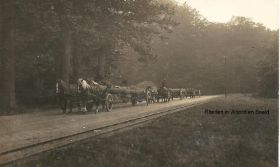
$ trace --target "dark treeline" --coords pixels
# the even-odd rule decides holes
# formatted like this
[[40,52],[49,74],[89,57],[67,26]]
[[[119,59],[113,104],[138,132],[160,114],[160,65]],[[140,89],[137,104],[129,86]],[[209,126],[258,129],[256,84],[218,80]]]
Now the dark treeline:
[[27,1],[13,0],[2,0],[0,4],[0,47],[1,93],[0,98],[1,106],[6,110],[15,110],[20,105],[54,103],[56,78],[60,78],[67,82],[73,83],[80,77],[93,79],[97,81],[109,80],[114,84],[134,84],[146,80],[150,80],[158,84],[165,77],[170,87],[192,87],[199,88],[206,93],[223,93],[226,88],[230,92],[257,93],[263,96],[277,96],[278,90],[278,31],[272,31],[257,23],[253,22],[249,19],[241,17],[233,17],[231,21],[225,24],[212,23],[203,18],[197,11],[187,6],[177,6],[168,0],[155,1],[147,0],[33,0]]
[[[93,78],[98,81],[105,80],[110,77],[110,71],[114,69],[114,61],[122,56],[118,49],[122,47],[127,46],[132,48],[141,55],[140,60],[144,62],[154,58],[149,45],[151,34],[158,34],[157,29],[162,30],[166,29],[165,27],[176,24],[169,19],[173,12],[173,8],[171,3],[146,0],[125,0],[121,1],[117,0],[31,0],[27,1],[13,0],[3,0],[1,3],[1,47],[1,81],[1,102],[3,107],[9,110],[13,110],[17,108],[17,104],[35,104],[47,102],[54,97],[56,79],[60,78],[67,82],[74,82],[78,77],[89,78]],[[166,17],[159,17],[162,15]]]
[[145,80],[150,80],[158,84],[162,78],[167,78],[168,86],[173,87],[193,87],[201,89],[203,93],[210,94],[220,94],[225,92],[225,90],[229,93],[251,93],[266,97],[278,97],[278,31],[271,30],[258,23],[253,22],[249,18],[241,17],[233,17],[228,23],[213,23],[209,22],[193,9],[187,5],[176,7],[175,13],[173,19],[180,24],[173,28],[171,33],[166,35],[163,41],[161,37],[154,37],[152,43],[154,52],[158,54],[156,63],[142,64],[138,64],[137,69],[134,74],[128,74],[131,76],[138,76],[130,78],[136,83]]

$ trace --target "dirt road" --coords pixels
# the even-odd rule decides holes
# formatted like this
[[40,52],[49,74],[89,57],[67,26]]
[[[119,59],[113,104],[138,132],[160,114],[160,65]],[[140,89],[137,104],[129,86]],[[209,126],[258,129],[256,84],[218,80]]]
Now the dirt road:
[[94,112],[90,112],[86,114],[83,114],[76,112],[69,114],[62,114],[60,110],[58,110],[47,112],[34,113],[18,115],[8,116],[0,116],[0,154],[24,147],[34,144],[44,142],[58,138],[93,129],[99,128],[120,122],[130,119],[142,116],[165,109],[171,109],[174,107],[181,105],[190,105],[198,103],[205,102],[209,101],[218,97],[219,96],[205,96],[200,98],[179,100],[177,99],[169,103],[161,103],[153,104],[148,106],[144,105],[140,105],[133,107],[114,108],[112,112],[105,112],[94,114]]
[[[45,167],[78,166],[113,167],[135,166],[186,167],[236,167],[258,167],[277,166],[278,160],[278,99],[271,99],[257,98],[241,95],[231,95],[226,98],[218,98],[208,103],[189,108],[181,112],[178,112],[155,120],[143,126],[109,136],[102,136],[90,139],[86,141],[77,143],[70,146],[50,151],[14,163],[9,166]],[[228,114],[217,112],[211,114],[205,112],[206,108],[210,111],[242,111],[270,110],[269,114],[252,114],[243,112],[239,113]]]

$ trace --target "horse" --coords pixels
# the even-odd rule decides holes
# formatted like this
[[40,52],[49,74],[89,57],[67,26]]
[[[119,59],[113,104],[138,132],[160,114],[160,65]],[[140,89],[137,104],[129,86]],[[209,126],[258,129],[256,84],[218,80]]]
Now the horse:
[[157,102],[159,102],[160,97],[162,100],[162,102],[169,102],[171,98],[171,92],[168,88],[164,87],[159,87],[157,90],[157,94],[158,92],[157,97]]
[[152,103],[155,103],[156,101],[155,97],[156,99],[156,90],[155,92],[151,86],[147,86],[149,87],[146,87],[145,91],[146,95],[146,104],[148,105]]
[[191,98],[195,98],[195,90],[192,88],[187,88],[186,93],[186,97],[190,96],[189,97]]
[[201,96],[201,92],[200,89],[195,89],[194,92],[195,95],[199,97]]
[[[95,102],[96,110],[95,108],[95,113],[97,113],[99,112],[99,108],[100,102],[102,105],[102,111],[104,111],[105,105],[105,96],[107,91],[107,87],[101,85],[94,81],[91,81],[83,79],[78,79],[78,85],[79,91],[81,94],[83,98],[82,99],[83,111],[86,112],[91,109],[92,105],[88,105],[87,102],[87,100],[92,100]],[[87,105],[89,106],[91,107],[87,107]]]
[[180,89],[180,100],[182,100],[185,96],[186,98],[186,89],[182,89],[184,88]]
[[179,89],[169,89],[171,92],[171,100],[173,100],[175,98],[180,98],[181,101],[185,96],[186,92],[186,90],[182,88]]
[[[77,97],[78,96],[77,91],[77,85],[67,83],[64,81],[60,79],[58,79],[56,83],[56,92],[58,99],[59,104],[64,113],[66,112],[67,108],[67,104],[69,104],[69,112],[72,112],[73,104],[75,102],[79,101]],[[78,107],[80,107],[79,103],[78,102]]]

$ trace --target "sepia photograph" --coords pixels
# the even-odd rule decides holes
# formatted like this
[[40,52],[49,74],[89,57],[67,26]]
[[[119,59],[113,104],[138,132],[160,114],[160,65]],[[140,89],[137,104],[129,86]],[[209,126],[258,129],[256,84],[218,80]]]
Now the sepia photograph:
[[24,0],[0,0],[0,166],[7,167],[274,167],[278,167],[279,122],[279,0]]

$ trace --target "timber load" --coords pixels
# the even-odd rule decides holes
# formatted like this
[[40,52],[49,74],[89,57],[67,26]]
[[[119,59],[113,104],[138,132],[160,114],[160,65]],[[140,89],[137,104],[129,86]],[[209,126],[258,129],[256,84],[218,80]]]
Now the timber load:
[[122,102],[129,102],[129,101],[133,104],[131,105],[136,105],[138,101],[139,102],[145,101],[147,97],[146,90],[141,88],[131,87],[126,87],[114,86],[110,88],[109,91],[111,94],[115,95],[115,101]]
[[178,98],[183,99],[185,97],[186,93],[186,89],[180,88],[171,88],[169,89],[170,91],[172,96],[172,100],[174,98]]
[[143,102],[145,101],[147,105],[160,101],[160,99],[164,102],[168,102],[174,98],[180,98],[181,100],[185,97],[193,98],[202,94],[199,89],[190,88],[184,89],[185,88],[180,88],[154,87],[151,83],[147,82],[143,82],[142,84],[127,86],[105,85],[100,84],[92,80],[83,79],[79,78],[77,84],[77,85],[72,84],[68,84],[62,80],[57,80],[56,87],[56,92],[58,96],[59,102],[63,112],[66,112],[66,109],[68,102],[70,106],[70,113],[72,110],[72,104],[77,104],[77,107],[81,109],[83,112],[90,111],[95,104],[96,108],[96,112],[98,112],[98,107],[101,103],[102,107],[102,110],[111,111],[114,104],[119,103],[126,103],[131,102],[133,106],[139,102]]
[[140,94],[145,93],[145,90],[144,90],[140,88],[124,87],[115,86],[111,88],[110,88],[109,92],[113,94]]

